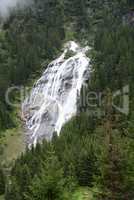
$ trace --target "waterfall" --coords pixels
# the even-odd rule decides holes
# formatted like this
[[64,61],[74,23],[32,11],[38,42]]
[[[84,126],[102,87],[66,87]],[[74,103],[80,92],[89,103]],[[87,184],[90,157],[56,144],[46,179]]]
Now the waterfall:
[[26,122],[27,132],[27,136],[28,144],[31,145],[31,144],[36,145],[38,141],[40,141],[43,139],[51,140],[54,132],[56,132],[59,136],[62,126],[74,116],[76,115],[77,109],[77,98],[80,94],[81,88],[86,76],[89,74],[90,66],[90,59],[86,55],[86,53],[89,49],[89,47],[81,48],[78,44],[73,41],[69,41],[65,46],[64,51],[61,56],[49,64],[47,68],[44,72],[40,79],[34,85],[29,97],[27,97],[22,106],[22,111]]

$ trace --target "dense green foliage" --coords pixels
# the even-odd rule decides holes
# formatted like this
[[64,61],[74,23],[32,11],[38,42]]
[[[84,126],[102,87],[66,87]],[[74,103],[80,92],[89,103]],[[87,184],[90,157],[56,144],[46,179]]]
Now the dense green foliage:
[[[13,85],[21,85],[27,82],[29,78],[33,77],[33,76],[36,71],[36,76],[48,62],[56,55],[61,47],[61,43],[65,36],[64,31],[64,15],[61,2],[58,0],[52,3],[48,1],[45,2],[41,1],[33,1],[33,4],[29,7],[21,10],[21,9],[14,11],[5,23],[4,22],[3,28],[0,32],[0,103],[1,107],[0,112],[0,129],[6,127],[13,125],[11,122],[12,121],[8,113],[12,111],[11,110],[5,101],[5,93],[7,89]],[[7,112],[5,116],[5,111]]]
[[[27,152],[21,159],[17,160],[11,172],[12,178],[11,177],[12,184],[8,186],[8,191],[6,195],[6,199],[12,199],[17,200],[17,198],[22,199],[49,199],[53,200],[58,199],[70,199],[72,192],[78,184],[82,186],[92,186],[93,182],[93,174],[95,174],[97,170],[95,164],[96,159],[95,152],[96,146],[94,146],[94,136],[92,136],[87,133],[83,134],[84,127],[79,128],[77,124],[78,119],[74,119],[71,123],[64,128],[63,133],[60,138],[55,135],[51,143],[44,141],[42,145],[38,144],[36,148],[32,148],[32,150]],[[74,126],[75,124],[75,130],[71,131]],[[13,191],[15,187],[17,190]],[[77,139],[77,144],[75,143]],[[75,131],[75,135],[73,131]]]
[[[97,103],[96,107],[91,107],[87,104],[82,105],[78,103],[78,116],[74,118],[64,126],[59,137],[55,133],[51,142],[44,141],[31,149],[26,151],[26,153],[16,160],[11,170],[10,178],[6,182],[6,200],[67,200],[71,199],[71,195],[77,186],[97,187],[96,199],[101,200],[132,200],[134,195],[134,145],[133,141],[134,121],[134,75],[134,48],[134,27],[131,23],[131,16],[130,12],[133,12],[133,1],[129,0],[111,0],[107,1],[103,0],[71,0],[57,0],[53,1],[49,0],[36,0],[32,6],[24,10],[16,10],[3,25],[3,30],[0,35],[0,40],[1,44],[0,51],[0,57],[1,61],[0,74],[0,95],[2,98],[9,85],[25,83],[31,75],[38,72],[40,64],[45,60],[46,63],[56,55],[61,46],[61,42],[65,39],[76,38],[82,43],[86,42],[93,47],[90,54],[93,72],[92,71],[90,79],[87,83],[86,92],[87,96],[90,91],[103,94],[101,105]],[[129,86],[130,111],[127,115],[121,113],[111,106],[111,99],[112,93],[122,89],[125,85]],[[1,125],[5,125],[7,120],[9,120],[9,115],[5,115],[5,110],[10,111],[10,110],[1,99],[0,119]],[[3,172],[0,170],[2,189],[4,185]],[[121,107],[121,103],[118,98],[116,103]],[[81,99],[83,99],[83,93],[81,93]],[[4,193],[3,188],[1,194]]]
[[4,194],[5,192],[5,178],[4,173],[2,168],[0,168],[0,195]]

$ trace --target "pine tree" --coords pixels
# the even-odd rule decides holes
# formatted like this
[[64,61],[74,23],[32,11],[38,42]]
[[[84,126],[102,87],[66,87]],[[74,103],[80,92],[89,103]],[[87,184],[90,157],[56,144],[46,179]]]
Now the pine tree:
[[108,89],[106,93],[104,108],[105,110],[106,116],[104,124],[104,129],[105,135],[104,133],[105,141],[105,147],[107,148],[104,148],[101,160],[102,163],[100,164],[101,180],[100,184],[102,184],[102,199],[111,200],[122,200],[122,186],[121,184],[123,179],[121,171],[121,166],[122,168],[121,161],[121,157],[118,144],[115,143],[114,136],[113,126],[115,122],[115,117],[113,113],[112,102],[112,94],[110,90]]
[[63,170],[58,159],[55,155],[53,148],[48,152],[47,153],[46,158],[44,162],[43,161],[42,166],[40,174],[34,178],[33,183],[30,187],[30,192],[25,194],[25,199],[28,200],[33,200],[31,199],[38,200],[61,200],[65,199],[64,195],[65,187],[65,180],[63,174]]
[[84,146],[81,150],[78,161],[77,162],[76,169],[77,177],[79,184],[79,185],[84,186],[92,186],[93,182],[93,174],[94,174],[96,170],[95,163],[95,157],[94,153],[91,148],[90,146],[88,149],[85,147]]
[[3,195],[5,192],[5,177],[3,171],[3,170],[0,166],[0,195]]

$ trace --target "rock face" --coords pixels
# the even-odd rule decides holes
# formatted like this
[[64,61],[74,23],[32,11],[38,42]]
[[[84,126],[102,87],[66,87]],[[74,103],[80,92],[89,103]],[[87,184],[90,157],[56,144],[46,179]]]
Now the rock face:
[[[45,71],[42,76],[37,82],[34,86],[29,97],[25,101],[22,106],[22,111],[25,118],[27,130],[27,137],[28,145],[32,144],[36,145],[38,141],[40,141],[45,138],[50,141],[55,131],[59,136],[62,126],[75,115],[77,111],[77,98],[80,94],[81,88],[84,81],[89,75],[90,67],[89,63],[91,62],[85,53],[90,48],[82,48],[74,42],[70,40],[65,46],[63,54],[58,58],[48,65],[48,67]],[[73,55],[66,59],[66,55],[70,52],[73,52]]]

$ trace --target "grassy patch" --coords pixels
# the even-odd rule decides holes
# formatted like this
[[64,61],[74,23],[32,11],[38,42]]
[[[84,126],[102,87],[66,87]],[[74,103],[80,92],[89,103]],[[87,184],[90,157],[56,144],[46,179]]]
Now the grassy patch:
[[73,195],[71,200],[95,200],[95,196],[94,191],[89,188],[85,187],[80,187],[82,188],[78,188]]
[[23,131],[21,127],[17,127],[17,128],[7,130],[4,135],[6,136],[0,139],[0,143],[2,147],[2,152],[3,150],[1,157],[1,159],[3,163],[7,163],[15,159],[23,152],[25,148],[24,139],[24,135]]
[[5,200],[4,196],[0,196],[0,200]]
[[12,114],[12,116],[13,120],[16,125],[16,128],[8,129],[1,134],[2,135],[3,135],[0,139],[0,160],[2,163],[3,164],[9,164],[14,160],[23,152],[24,152],[25,148],[24,135],[24,131],[22,125],[22,123],[20,117],[20,109],[16,109]]

